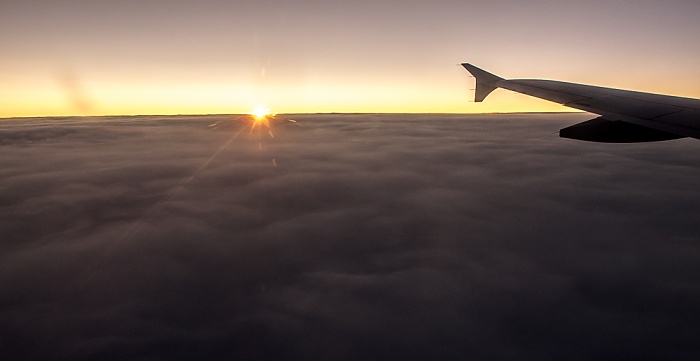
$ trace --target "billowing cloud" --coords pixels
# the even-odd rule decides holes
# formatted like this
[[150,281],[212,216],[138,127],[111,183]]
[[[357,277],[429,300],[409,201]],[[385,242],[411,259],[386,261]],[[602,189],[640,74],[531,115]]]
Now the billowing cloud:
[[270,134],[242,129],[247,123],[235,116],[5,119],[0,124],[0,352],[11,359],[335,359],[575,359],[695,359],[700,353],[696,339],[700,298],[697,229],[700,222],[699,159],[696,140],[634,145],[593,144],[561,139],[552,133],[589,116],[583,114],[471,115],[278,115]]

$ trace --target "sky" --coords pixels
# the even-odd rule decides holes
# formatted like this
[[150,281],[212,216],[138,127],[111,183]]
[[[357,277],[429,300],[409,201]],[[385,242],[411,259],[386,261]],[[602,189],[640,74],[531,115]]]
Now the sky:
[[261,105],[280,113],[357,112],[470,113],[532,111],[562,111],[566,108],[499,89],[482,104],[469,103],[474,80],[457,64],[467,61],[506,78],[543,78],[700,98],[700,21],[700,3],[694,0],[480,1],[393,1],[387,0],[329,1],[313,0],[287,1],[267,0],[255,1],[75,0],[71,1],[3,0],[0,9],[0,117],[62,115],[147,114],[219,114],[246,113]]
[[400,115],[396,114],[304,115],[280,116],[251,130],[249,119],[233,116],[74,117],[6,119],[0,125],[0,353],[7,360],[453,360],[697,360],[700,293],[700,250],[697,227],[700,223],[699,158],[697,139],[639,144],[598,144],[558,138],[557,129],[591,118],[589,114],[545,114]]

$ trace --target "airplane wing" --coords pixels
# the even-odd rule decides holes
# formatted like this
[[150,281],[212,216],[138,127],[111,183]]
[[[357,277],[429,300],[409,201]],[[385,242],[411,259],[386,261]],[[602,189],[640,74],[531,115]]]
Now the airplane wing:
[[598,118],[574,125],[560,130],[560,137],[589,141],[613,143],[625,143],[659,141],[689,137],[700,139],[700,99],[687,98],[616,89],[557,81],[534,79],[504,79],[467,63],[461,65],[476,78],[475,102],[481,102],[495,89],[502,88],[558,103],[573,108],[600,115]]

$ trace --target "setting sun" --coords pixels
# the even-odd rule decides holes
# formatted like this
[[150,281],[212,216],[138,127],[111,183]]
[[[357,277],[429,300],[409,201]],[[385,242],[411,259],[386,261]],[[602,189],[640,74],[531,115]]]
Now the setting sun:
[[257,120],[255,121],[259,121],[271,114],[269,108],[266,108],[262,106],[258,106],[257,108],[253,110],[250,114],[251,115]]

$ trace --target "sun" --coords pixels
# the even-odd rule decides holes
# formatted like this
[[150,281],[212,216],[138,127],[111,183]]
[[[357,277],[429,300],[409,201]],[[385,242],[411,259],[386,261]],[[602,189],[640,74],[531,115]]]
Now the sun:
[[263,128],[267,128],[270,137],[274,137],[271,130],[270,120],[276,116],[276,114],[271,113],[270,109],[263,106],[259,106],[247,115],[251,116],[250,117],[250,130],[251,134],[256,128],[260,132]]
[[271,114],[270,109],[262,106],[259,106],[253,110],[250,114],[250,115],[254,117],[257,122],[259,122],[264,119]]

